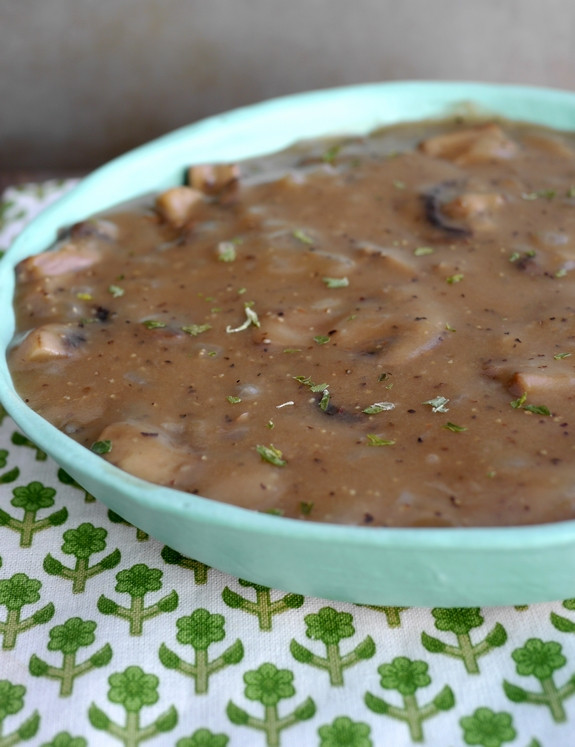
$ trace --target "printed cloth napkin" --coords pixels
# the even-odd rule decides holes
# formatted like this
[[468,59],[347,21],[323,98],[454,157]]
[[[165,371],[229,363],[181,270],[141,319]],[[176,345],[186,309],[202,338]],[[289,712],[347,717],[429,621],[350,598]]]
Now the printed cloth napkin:
[[[268,588],[226,575],[155,541],[95,500],[29,440],[0,408],[0,747],[22,743],[52,747],[175,745],[179,747],[308,747],[399,747],[422,744],[434,747],[502,747],[573,747],[575,743],[575,599],[522,607],[433,609],[357,605],[312,598]],[[0,246],[4,251],[25,223],[72,184],[54,182],[8,189],[0,205]]]

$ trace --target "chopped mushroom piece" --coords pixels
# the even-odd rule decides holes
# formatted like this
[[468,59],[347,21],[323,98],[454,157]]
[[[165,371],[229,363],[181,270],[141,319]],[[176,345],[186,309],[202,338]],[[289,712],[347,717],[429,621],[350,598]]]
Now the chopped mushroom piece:
[[445,159],[459,165],[470,165],[490,161],[509,159],[516,155],[518,148],[517,144],[505,135],[500,126],[493,123],[489,123],[464,130],[433,136],[423,141],[419,147],[422,152],[430,157]]
[[181,228],[187,224],[191,219],[198,204],[202,202],[203,198],[201,192],[190,187],[184,186],[179,186],[168,189],[156,198],[156,208],[162,217],[169,223],[176,228]]
[[228,189],[239,181],[240,172],[237,164],[203,164],[190,167],[188,174],[188,182],[191,187],[209,195],[216,195]]
[[493,215],[505,202],[504,198],[498,193],[489,193],[469,192],[462,194],[443,205],[442,210],[447,217],[457,220],[465,220],[470,227],[475,230],[489,228],[494,226]]
[[124,470],[145,480],[155,483],[178,488],[190,488],[200,462],[199,456],[190,450],[176,446],[165,432],[144,423],[117,422],[105,427],[96,441],[111,441],[112,448],[105,456],[106,460]]
[[46,324],[30,331],[23,341],[14,351],[11,357],[11,362],[14,367],[18,368],[31,362],[41,362],[56,358],[70,357],[79,344],[85,341],[81,334],[73,330],[70,326],[62,324]]
[[520,396],[524,393],[528,394],[530,400],[534,397],[544,397],[550,395],[561,395],[572,394],[575,390],[575,375],[544,373],[536,371],[523,371],[514,373],[509,383],[509,391],[514,395]]
[[19,282],[25,282],[42,279],[48,277],[54,277],[86,269],[100,261],[102,255],[97,249],[70,242],[55,250],[45,252],[28,258],[19,263],[17,270]]

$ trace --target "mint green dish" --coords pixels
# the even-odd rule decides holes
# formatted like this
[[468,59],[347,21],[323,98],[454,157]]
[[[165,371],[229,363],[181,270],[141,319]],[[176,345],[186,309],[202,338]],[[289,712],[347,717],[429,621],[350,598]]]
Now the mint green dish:
[[[575,596],[575,521],[532,527],[469,529],[393,529],[349,527],[298,521],[258,513],[146,483],[115,468],[70,439],[29,409],[15,393],[3,354],[0,358],[0,393],[3,404],[23,431],[49,454],[83,486],[121,516],[183,554],[250,581],[303,594],[375,605],[468,606],[523,604]],[[59,228],[137,195],[182,183],[185,167],[193,162],[230,161],[278,150],[304,138],[333,134],[365,133],[381,125],[429,117],[444,117],[471,103],[477,110],[563,129],[575,129],[575,93],[527,87],[463,83],[429,83],[410,82],[363,85],[286,97],[223,114],[178,130],[104,165],[36,219],[18,238],[0,265],[0,344],[5,352],[15,328],[11,304],[14,285],[13,268],[18,261],[51,245]]]

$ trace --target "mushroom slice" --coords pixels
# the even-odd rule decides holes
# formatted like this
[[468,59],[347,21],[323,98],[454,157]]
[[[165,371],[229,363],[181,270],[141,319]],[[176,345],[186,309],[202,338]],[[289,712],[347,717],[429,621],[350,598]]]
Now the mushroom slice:
[[16,271],[20,282],[25,282],[41,280],[50,277],[54,277],[80,271],[90,267],[101,260],[102,256],[100,251],[92,247],[69,242],[57,249],[44,252],[28,258],[19,263]]
[[182,228],[190,221],[197,207],[203,200],[202,193],[197,189],[186,186],[178,186],[169,189],[158,196],[155,203],[157,209],[163,219],[176,228]]
[[164,431],[148,424],[128,422],[116,422],[104,428],[97,440],[110,442],[111,450],[104,455],[107,461],[136,476],[154,483],[177,488],[190,488],[200,464],[199,455],[188,449],[175,444]]
[[46,324],[30,331],[21,343],[11,351],[11,363],[15,370],[23,367],[30,363],[39,363],[49,361],[54,359],[71,357],[78,346],[85,342],[85,337],[79,332],[67,325],[59,324]]
[[433,136],[420,143],[419,148],[426,155],[447,160],[462,166],[507,159],[514,157],[518,150],[517,144],[506,135],[500,126],[494,123],[487,123],[464,130]]
[[203,164],[190,167],[188,171],[188,183],[192,188],[209,195],[217,195],[229,190],[239,182],[240,171],[237,164]]

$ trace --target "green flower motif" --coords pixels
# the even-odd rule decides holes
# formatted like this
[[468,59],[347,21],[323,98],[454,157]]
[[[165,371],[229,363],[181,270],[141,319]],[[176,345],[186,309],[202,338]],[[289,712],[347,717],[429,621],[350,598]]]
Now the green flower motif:
[[87,747],[87,742],[85,738],[80,736],[78,737],[73,737],[67,732],[61,732],[56,735],[52,741],[48,743],[43,743],[42,747]]
[[60,651],[64,654],[75,654],[81,646],[90,646],[95,641],[94,631],[96,627],[96,623],[92,621],[84,621],[77,617],[68,619],[63,625],[56,626],[50,630],[50,641],[47,646],[50,651]]
[[464,732],[464,740],[467,745],[480,745],[484,747],[500,747],[505,742],[513,741],[517,734],[512,725],[512,717],[509,713],[503,712],[496,713],[485,707],[479,707],[472,715],[459,719]]
[[23,697],[26,691],[25,687],[21,685],[14,685],[7,680],[0,680],[0,724],[9,715],[13,715],[20,711],[23,707]]
[[137,713],[145,706],[155,704],[159,698],[157,691],[159,680],[154,674],[146,674],[139,666],[130,666],[121,673],[114,673],[108,679],[110,686],[108,698],[111,702],[123,705],[126,711]]
[[331,725],[326,725],[322,726],[317,730],[320,737],[320,747],[372,747],[372,741],[370,738],[370,728],[367,724],[360,722],[354,722],[349,718],[344,715],[335,719]]
[[561,654],[562,646],[556,642],[548,642],[544,643],[541,639],[531,638],[525,644],[522,648],[517,649],[512,653],[512,657],[516,663],[516,669],[518,674],[525,676],[534,675],[537,679],[544,680],[550,678],[553,672],[566,664],[566,658]]
[[178,630],[176,637],[180,643],[192,645],[197,650],[207,650],[210,644],[216,642],[221,641],[225,636],[224,628],[225,618],[219,614],[212,614],[206,609],[201,608],[194,611],[191,615],[179,618],[176,623]]
[[485,620],[480,614],[480,608],[434,608],[431,613],[435,619],[435,627],[439,630],[452,632],[457,635],[463,635],[468,633],[473,628],[481,626]]
[[270,590],[270,587],[265,586],[255,583],[249,581],[244,579],[238,579],[240,585],[244,587],[249,587],[261,592]]
[[8,610],[19,610],[25,605],[37,602],[40,598],[39,590],[41,587],[41,582],[34,579],[30,579],[25,573],[18,573],[13,575],[10,579],[0,581],[0,605],[5,605]]
[[353,618],[350,613],[340,612],[331,607],[324,607],[316,614],[314,613],[306,615],[304,619],[307,626],[306,634],[308,638],[315,640],[320,640],[326,645],[337,644],[341,639],[353,636],[355,631],[352,622]]
[[9,453],[6,449],[1,449],[0,452],[0,468],[6,467],[7,459]]
[[226,747],[230,739],[224,734],[213,734],[210,730],[203,728],[196,730],[190,737],[185,737],[178,740],[175,747]]
[[133,566],[129,569],[121,571],[116,576],[118,582],[115,588],[117,592],[127,593],[136,598],[144,597],[146,593],[159,590],[163,584],[161,580],[163,573],[160,569],[151,569],[147,565],[139,563]]
[[15,507],[23,508],[26,511],[35,512],[42,508],[46,508],[51,507],[54,503],[53,497],[56,493],[56,489],[46,487],[40,482],[34,481],[25,486],[18,487],[13,490],[14,497],[10,503]]
[[74,555],[77,559],[90,557],[94,553],[104,550],[106,546],[105,539],[107,535],[107,531],[103,528],[96,528],[90,523],[82,523],[75,529],[66,530],[63,535],[64,543],[61,550],[66,554]]
[[260,702],[265,706],[276,706],[281,699],[289,698],[295,694],[295,690],[292,684],[293,678],[293,673],[288,670],[278,670],[274,664],[270,663],[264,663],[256,670],[247,671],[243,677],[246,684],[245,695],[249,700],[256,700]]
[[395,657],[391,663],[384,664],[379,667],[378,671],[381,676],[381,687],[388,689],[395,689],[405,696],[414,694],[418,688],[424,687],[430,684],[431,679],[427,673],[428,668],[428,664],[421,660],[413,661],[405,657]]

